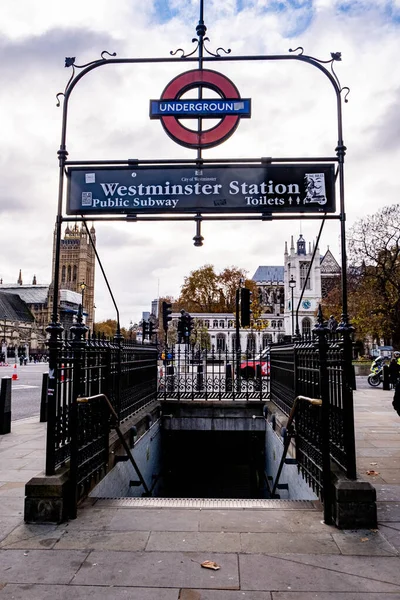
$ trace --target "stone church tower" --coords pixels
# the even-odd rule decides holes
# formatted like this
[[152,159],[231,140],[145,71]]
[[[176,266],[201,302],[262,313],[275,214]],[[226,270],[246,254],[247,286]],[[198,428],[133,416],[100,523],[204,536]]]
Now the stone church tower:
[[[88,235],[83,223],[80,228],[75,223],[71,228],[67,225],[64,237],[61,241],[60,256],[59,287],[61,295],[63,290],[68,290],[81,294],[83,288],[83,310],[86,324],[92,331],[94,320],[94,295],[95,273],[95,264],[96,256]],[[54,273],[56,235],[54,232],[53,245],[53,259],[52,272]],[[91,237],[95,246],[96,240],[95,230],[92,224],[90,231]],[[50,288],[49,299],[49,305],[53,302]]]
[[[310,333],[316,321],[315,315],[322,295],[321,284],[321,260],[319,248],[316,249],[315,257],[309,277],[306,282],[307,274],[314,249],[309,242],[308,252],[306,247],[306,243],[301,233],[295,247],[292,235],[291,240],[290,252],[285,242],[284,266],[285,310],[285,332],[290,335],[296,331],[292,332],[292,311],[296,312],[303,287],[305,286],[304,294],[298,312],[298,320],[300,333]],[[292,290],[289,284],[290,280],[295,281],[295,287],[293,287],[293,309],[292,306]],[[294,320],[294,331],[296,327],[295,314],[293,314]]]

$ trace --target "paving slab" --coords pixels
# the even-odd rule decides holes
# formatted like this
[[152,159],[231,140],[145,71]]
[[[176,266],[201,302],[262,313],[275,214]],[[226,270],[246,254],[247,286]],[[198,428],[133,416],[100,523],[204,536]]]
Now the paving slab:
[[0,600],[36,600],[74,600],[179,600],[179,589],[132,588],[108,586],[73,586],[59,585],[55,586],[31,584],[25,585],[21,585],[7,584],[0,592]]
[[56,541],[55,549],[108,550],[113,550],[130,551],[132,552],[145,550],[149,538],[150,532],[148,531],[119,532],[102,530],[100,531],[71,530],[66,532],[63,536]]
[[[199,553],[167,552],[138,552],[133,554],[129,552],[103,552],[95,551],[90,554],[82,567],[71,583],[79,585],[108,585],[142,587],[178,588],[239,589],[239,581],[238,562],[236,554],[214,554],[209,552]],[[201,563],[206,560],[214,561],[222,567],[218,571],[202,568]]]
[[305,547],[310,553],[323,554],[339,554],[340,551],[331,534],[327,533],[310,534],[306,533],[240,533],[242,552],[247,553],[283,554],[288,553],[304,552]]
[[400,553],[400,523],[394,523],[396,524],[388,523],[380,524],[379,528],[380,532],[391,545]]
[[25,497],[25,482],[4,482],[0,484],[0,498],[5,497]]
[[376,530],[347,530],[336,533],[333,533],[332,536],[338,547],[341,554],[347,555],[384,556],[397,556],[399,551],[390,543],[380,531]]
[[0,542],[10,534],[21,522],[21,517],[19,516],[8,517],[0,515]]
[[[362,570],[360,562],[354,566],[354,572],[349,572],[349,568],[343,569],[350,557],[339,556],[291,555],[287,554],[283,556],[251,555],[239,555],[241,590],[254,590],[296,592],[357,592],[361,594],[368,592],[395,592],[400,593],[400,585],[395,585],[398,581],[398,558],[375,558],[376,563],[371,564],[371,558],[360,557],[359,561],[369,566]],[[369,575],[364,571],[369,567],[373,567]],[[386,565],[381,561],[389,561]],[[362,594],[359,600],[363,600]]]
[[[188,589],[181,589],[179,600],[272,600],[272,596],[270,592],[246,591],[247,592],[239,591],[211,590],[197,590],[192,588]],[[0,599],[1,600],[1,594]]]
[[79,509],[77,519],[71,520],[66,523],[59,526],[62,530],[66,529],[71,530],[82,529],[89,530],[91,529],[98,530],[107,528],[116,514],[118,509],[98,509],[87,504],[84,509]]
[[200,531],[217,531],[253,533],[258,533],[275,532],[279,533],[302,532],[328,532],[334,529],[322,522],[322,514],[318,511],[299,510],[295,511],[288,511],[276,509],[270,510],[232,510],[215,510],[211,511],[205,510],[201,511],[200,520]]
[[400,594],[388,592],[389,593],[372,593],[364,592],[360,593],[356,592],[298,592],[274,592],[272,595],[272,600],[400,600]]
[[21,495],[17,497],[5,497],[1,498],[0,507],[0,516],[20,516],[20,518],[23,518],[24,510],[24,499]]
[[0,544],[0,548],[6,549],[7,548],[30,550],[28,549],[49,549],[53,547],[62,534],[55,525],[47,524],[27,524],[23,523],[14,529]]
[[378,502],[377,505],[378,522],[400,522],[400,501],[396,502]]
[[392,485],[384,484],[382,485],[376,485],[375,487],[377,495],[377,501],[400,501],[400,485]]
[[146,551],[179,551],[202,552],[210,551],[219,553],[224,552],[233,553],[240,552],[241,548],[240,533],[208,532],[196,532],[188,531],[186,532],[152,532],[146,547]]
[[109,525],[109,529],[129,531],[195,531],[199,531],[199,519],[202,513],[199,509],[147,509],[143,508],[135,509],[129,509],[124,508],[117,509]]
[[29,551],[19,550],[0,550],[0,581],[7,583],[16,583],[23,584],[36,583],[59,584],[68,584],[84,562],[88,554],[87,552],[61,550],[56,552],[51,550],[33,550]]

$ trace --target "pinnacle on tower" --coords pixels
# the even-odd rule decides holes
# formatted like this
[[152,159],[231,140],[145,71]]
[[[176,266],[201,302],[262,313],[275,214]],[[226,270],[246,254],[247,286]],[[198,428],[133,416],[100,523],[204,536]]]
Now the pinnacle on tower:
[[19,275],[17,283],[20,285],[24,284],[23,283],[22,278],[22,272],[20,268]]

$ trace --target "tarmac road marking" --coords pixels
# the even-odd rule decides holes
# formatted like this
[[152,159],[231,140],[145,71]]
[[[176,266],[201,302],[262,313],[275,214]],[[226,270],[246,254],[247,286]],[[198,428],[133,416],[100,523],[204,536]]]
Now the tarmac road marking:
[[19,384],[21,385],[16,384],[18,385],[12,385],[13,389],[30,389],[37,388],[40,386],[34,385],[27,385]]

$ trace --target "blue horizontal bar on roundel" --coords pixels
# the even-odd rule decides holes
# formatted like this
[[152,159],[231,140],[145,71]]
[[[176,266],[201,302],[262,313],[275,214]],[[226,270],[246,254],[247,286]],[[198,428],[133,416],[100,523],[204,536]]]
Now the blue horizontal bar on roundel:
[[250,118],[251,114],[251,99],[244,99],[240,98],[230,99],[222,98],[220,99],[200,99],[192,100],[188,99],[180,100],[150,100],[150,118],[159,118],[165,116],[172,116],[182,118],[194,118],[198,117],[207,118],[219,118],[224,116],[233,115]]

